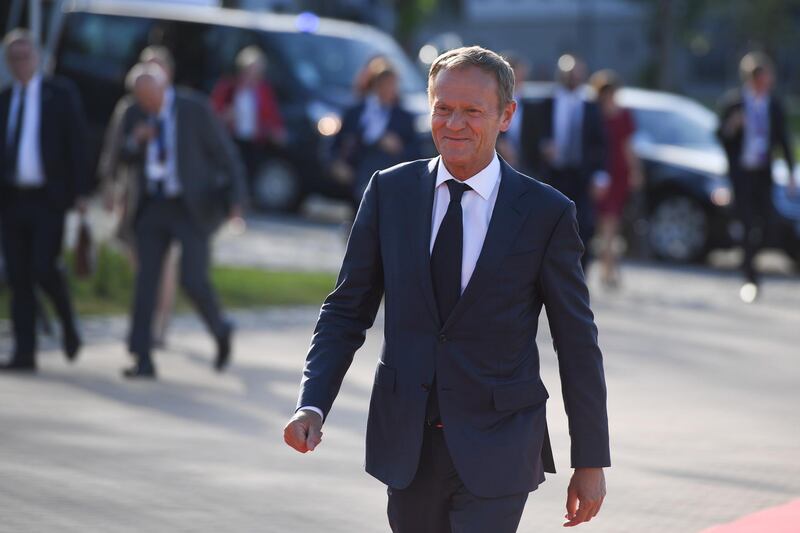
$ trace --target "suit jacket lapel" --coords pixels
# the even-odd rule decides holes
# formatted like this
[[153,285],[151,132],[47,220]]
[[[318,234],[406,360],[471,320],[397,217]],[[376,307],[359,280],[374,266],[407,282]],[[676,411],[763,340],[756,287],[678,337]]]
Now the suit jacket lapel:
[[437,165],[439,161],[438,157],[430,160],[429,164],[420,172],[414,203],[416,210],[413,217],[416,221],[415,238],[411,240],[415,247],[414,253],[415,263],[415,269],[418,273],[422,291],[428,307],[435,321],[439,323],[438,311],[434,296],[430,266],[430,247],[432,214]]
[[444,329],[453,324],[490,284],[491,277],[511,248],[526,217],[527,212],[521,200],[527,190],[524,186],[520,175],[501,159],[501,178],[498,194],[482,249],[470,280],[456,306],[444,325]]

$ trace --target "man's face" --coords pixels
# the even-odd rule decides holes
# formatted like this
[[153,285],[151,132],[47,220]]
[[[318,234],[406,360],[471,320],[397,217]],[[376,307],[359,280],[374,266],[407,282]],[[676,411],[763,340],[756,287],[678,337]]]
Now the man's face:
[[769,69],[765,69],[753,77],[752,84],[753,91],[759,94],[766,94],[770,92],[772,88],[774,79],[772,73]]
[[142,77],[136,83],[134,89],[134,96],[141,107],[146,113],[153,114],[158,114],[162,105],[164,97],[164,88],[151,78],[147,77]]
[[386,75],[377,82],[375,86],[375,93],[383,105],[392,105],[397,99],[398,93],[396,76],[392,75]]
[[21,83],[26,84],[30,81],[37,71],[39,59],[38,54],[34,46],[30,43],[26,41],[16,41],[8,48],[7,55],[8,67],[13,77]]
[[430,94],[432,136],[437,149],[450,172],[464,174],[456,177],[465,179],[480,171],[490,162],[494,155],[495,145],[499,132],[507,130],[516,106],[515,102],[510,102],[501,111],[499,105],[498,84],[494,75],[472,66],[441,71],[432,82]]

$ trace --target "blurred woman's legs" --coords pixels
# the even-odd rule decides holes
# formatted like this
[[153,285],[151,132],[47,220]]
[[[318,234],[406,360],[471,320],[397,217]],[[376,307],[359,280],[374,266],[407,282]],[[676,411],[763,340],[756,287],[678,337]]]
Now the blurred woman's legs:
[[608,288],[617,288],[619,284],[619,275],[618,260],[616,252],[616,243],[620,225],[620,218],[612,214],[604,214],[600,216],[599,225],[600,249],[601,271],[601,280],[604,286]]

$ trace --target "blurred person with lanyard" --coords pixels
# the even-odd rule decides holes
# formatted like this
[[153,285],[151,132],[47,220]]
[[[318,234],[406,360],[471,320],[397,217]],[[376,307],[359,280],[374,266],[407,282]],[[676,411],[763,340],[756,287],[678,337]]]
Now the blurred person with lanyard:
[[615,98],[620,85],[617,74],[610,70],[601,70],[592,75],[589,82],[595,91],[605,127],[607,144],[609,182],[607,186],[596,187],[594,193],[599,222],[600,258],[602,266],[601,279],[604,286],[611,289],[619,288],[619,269],[615,246],[620,230],[620,224],[631,190],[641,188],[643,180],[641,163],[633,150],[632,139],[636,129],[633,115],[631,111],[620,106]]
[[385,57],[377,56],[369,61],[365,68],[364,82],[365,94],[360,102],[345,112],[341,129],[334,140],[332,147],[333,159],[332,170],[335,176],[343,182],[352,184],[352,204],[356,210],[370,177],[376,171],[420,156],[420,148],[412,114],[402,108],[399,99],[397,73]]
[[575,202],[581,239],[586,249],[581,261],[583,268],[587,269],[591,256],[591,242],[595,229],[595,214],[591,195],[594,189],[607,187],[610,181],[607,169],[606,142],[601,114],[597,104],[587,99],[584,84],[586,76],[586,65],[581,59],[566,53],[558,59],[556,73],[557,86],[553,96],[544,99],[536,106],[535,117],[531,124],[533,129],[526,144],[527,157],[533,172]]
[[448,50],[433,62],[427,79],[432,133],[439,157],[413,161],[375,172],[366,189],[354,223],[336,287],[323,304],[307,355],[295,414],[284,428],[284,442],[302,454],[317,449],[346,372],[384,300],[384,343],[376,369],[366,428],[366,471],[387,485],[389,525],[394,533],[511,533],[517,530],[527,498],[555,467],[546,422],[547,391],[541,380],[539,354],[536,342],[540,313],[545,308],[557,353],[572,445],[572,475],[566,499],[566,527],[588,522],[600,511],[605,494],[604,468],[610,464],[605,378],[597,334],[580,260],[583,250],[577,229],[574,203],[553,188],[517,172],[495,153],[498,134],[507,130],[515,112],[513,70],[500,55],[478,46]]
[[526,143],[530,141],[530,132],[533,126],[532,121],[534,117],[533,103],[526,101],[523,94],[524,83],[528,77],[529,65],[522,57],[512,52],[507,52],[502,54],[514,70],[515,80],[514,99],[517,103],[517,107],[508,130],[500,135],[498,139],[498,154],[514,167],[525,173],[531,174],[530,163],[527,159]]
[[11,313],[15,343],[12,359],[0,369],[18,371],[36,371],[36,306],[35,287],[40,287],[51,301],[62,326],[62,347],[68,360],[74,362],[82,345],[65,277],[60,263],[66,212],[74,206],[83,214],[86,210],[86,196],[90,190],[86,121],[76,87],[66,79],[44,77],[39,70],[39,49],[34,37],[27,30],[17,29],[10,32],[3,41],[7,62],[14,81],[11,86],[0,93],[0,222],[2,226],[2,245],[11,293]]
[[[126,164],[120,156],[123,143],[123,135],[122,126],[131,114],[142,113],[132,93],[132,87],[128,87],[129,92],[118,101],[106,130],[98,167],[98,176],[104,190],[104,203],[107,210],[112,211],[120,205],[120,217],[115,236],[126,246],[135,270],[137,267],[134,231],[134,223],[135,207],[139,201],[138,179],[135,165]],[[180,245],[176,242],[170,246],[164,260],[153,321],[153,345],[160,348],[166,345],[166,335],[174,306],[178,283],[178,270],[180,254]],[[174,63],[173,56],[167,48],[159,45],[151,45],[142,50],[139,57],[140,63],[154,63],[163,70],[171,85],[174,78]]]
[[774,70],[771,60],[763,53],[752,52],[745,55],[740,62],[739,69],[743,87],[729,92],[723,97],[720,107],[720,125],[717,133],[722,143],[727,156],[730,175],[734,191],[734,202],[738,217],[743,225],[743,241],[744,255],[742,267],[746,281],[739,294],[745,302],[752,303],[758,296],[760,279],[754,264],[755,257],[764,243],[774,209],[772,199],[772,169],[773,155],[777,148],[781,150],[789,169],[788,191],[792,195],[797,194],[797,178],[795,174],[793,149],[784,106],[780,99],[772,91],[774,83]]
[[274,91],[265,76],[269,64],[263,51],[256,46],[248,46],[238,53],[235,60],[237,72],[235,76],[222,78],[215,86],[211,94],[212,106],[228,128],[242,155],[248,174],[251,178],[256,174],[260,160],[268,149],[285,145],[287,141],[287,134]]
[[219,372],[227,366],[231,352],[233,326],[222,314],[216,294],[209,280],[211,235],[226,217],[239,217],[246,194],[243,168],[235,147],[203,96],[186,89],[174,88],[161,67],[151,63],[139,63],[128,74],[128,85],[132,90],[138,106],[123,119],[120,158],[135,167],[139,193],[133,206],[135,245],[138,262],[129,349],[137,358],[137,364],[122,373],[129,378],[155,378],[156,372],[151,356],[153,311],[164,258],[171,243],[177,241],[181,244],[180,274],[181,285],[215,339],[217,348],[215,367]]

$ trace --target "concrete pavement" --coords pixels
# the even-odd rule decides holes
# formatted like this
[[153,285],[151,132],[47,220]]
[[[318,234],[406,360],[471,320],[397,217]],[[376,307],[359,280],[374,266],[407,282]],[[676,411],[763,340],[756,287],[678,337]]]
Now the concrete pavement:
[[[0,376],[0,532],[91,531],[381,532],[386,531],[384,487],[363,472],[363,436],[368,396],[380,343],[380,320],[355,361],[325,429],[324,443],[314,454],[299,455],[282,444],[282,426],[293,409],[303,358],[317,312],[316,308],[239,313],[234,368],[220,376],[210,370],[213,346],[193,316],[179,318],[171,334],[169,349],[157,355],[161,379],[155,383],[126,383],[118,371],[128,361],[121,342],[126,327],[123,318],[87,322],[88,345],[77,365],[69,366],[53,345],[42,354],[40,374],[29,377]],[[760,303],[748,306],[737,301],[738,277],[701,270],[635,266],[627,269],[626,290],[612,295],[595,288],[593,298],[606,359],[614,466],[607,472],[609,493],[602,515],[580,530],[599,532],[693,532],[795,499],[800,493],[800,426],[796,407],[800,404],[800,333],[800,288],[794,278],[770,278]],[[540,338],[545,382],[550,390],[549,414],[558,470],[529,500],[520,532],[560,532],[568,476],[568,439],[554,355],[544,323]]]

